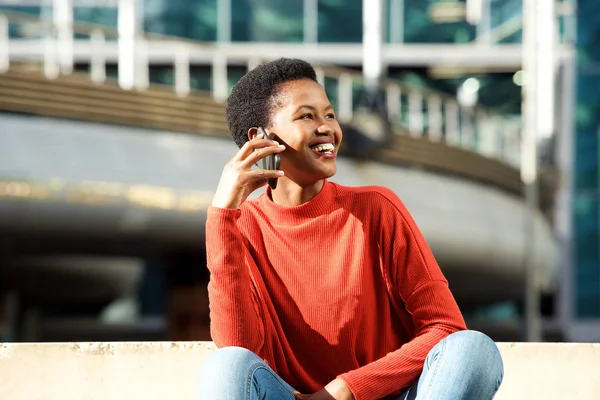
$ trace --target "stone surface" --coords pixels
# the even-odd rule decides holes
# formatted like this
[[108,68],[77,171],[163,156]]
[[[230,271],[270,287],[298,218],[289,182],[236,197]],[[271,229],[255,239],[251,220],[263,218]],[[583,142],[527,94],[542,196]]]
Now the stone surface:
[[[196,390],[197,375],[203,360],[215,346],[209,342],[151,342],[99,343],[72,343],[0,344],[0,351],[0,399],[23,400],[123,400],[137,399],[150,400],[176,399],[180,400],[197,399]],[[534,399],[546,400],[572,398],[583,399],[600,399],[600,380],[596,375],[600,367],[600,344],[563,343],[559,344],[499,343],[505,365],[505,378],[495,400]]]

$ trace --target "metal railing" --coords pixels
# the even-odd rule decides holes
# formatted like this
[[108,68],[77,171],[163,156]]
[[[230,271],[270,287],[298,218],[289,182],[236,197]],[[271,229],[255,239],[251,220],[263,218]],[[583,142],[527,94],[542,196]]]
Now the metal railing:
[[[109,27],[83,23],[75,23],[70,26],[62,26],[52,21],[41,20],[38,16],[13,12],[0,14],[0,72],[8,70],[10,64],[11,46],[9,31],[11,26],[19,28],[21,36],[40,38],[44,41],[32,41],[29,53],[32,61],[42,62],[45,76],[49,79],[54,79],[61,75],[70,74],[73,69],[73,47],[85,47],[90,78],[97,85],[105,83],[107,66],[116,61],[119,72],[119,84],[123,89],[143,91],[148,87],[150,66],[147,49],[161,40],[161,51],[172,66],[174,73],[173,90],[181,97],[187,96],[191,90],[190,67],[195,54],[212,54],[211,92],[214,99],[219,102],[225,101],[229,91],[227,66],[244,62],[248,70],[266,60],[249,52],[245,54],[236,53],[235,58],[222,49],[219,44],[197,42],[164,35],[131,32],[127,33]],[[456,97],[429,89],[411,86],[396,80],[384,79],[381,85],[385,95],[388,114],[395,131],[465,149],[505,163],[517,169],[520,165],[520,145],[521,123],[519,117],[500,115],[480,106],[470,107],[461,105]],[[354,94],[364,88],[363,76],[357,71],[326,65],[315,65],[318,79],[325,87],[342,121],[352,121],[355,105],[353,101]],[[84,39],[74,39],[75,34]]]

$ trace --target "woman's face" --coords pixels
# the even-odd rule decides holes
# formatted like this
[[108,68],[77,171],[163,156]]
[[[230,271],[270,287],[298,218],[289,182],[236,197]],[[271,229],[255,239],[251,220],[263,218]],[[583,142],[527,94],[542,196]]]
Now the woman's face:
[[266,127],[267,133],[274,133],[275,139],[287,148],[280,154],[281,160],[281,169],[285,171],[286,177],[302,186],[307,186],[323,179],[333,176],[336,172],[336,158],[342,138],[341,129],[325,91],[319,83],[309,79],[285,82],[279,87],[279,91],[274,100],[271,126]]

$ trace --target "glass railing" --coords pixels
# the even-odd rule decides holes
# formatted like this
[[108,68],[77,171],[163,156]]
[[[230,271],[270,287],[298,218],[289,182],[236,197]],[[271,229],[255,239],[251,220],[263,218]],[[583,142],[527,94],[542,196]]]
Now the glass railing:
[[575,225],[574,234],[574,251],[576,255],[577,271],[574,275],[575,297],[575,307],[576,315],[580,318],[597,318],[600,314],[600,269],[597,264],[600,257],[600,235],[600,192],[596,189],[590,190],[579,190],[575,195],[573,207],[573,216]]
[[[143,0],[140,8],[145,32],[174,36],[199,41],[219,41],[219,30],[228,31],[219,25],[223,4],[228,4],[229,16],[225,21],[229,21],[228,40],[235,42],[261,42],[294,43],[313,40],[306,37],[312,26],[316,27],[315,40],[321,43],[362,43],[362,0],[313,0],[316,5],[316,14],[306,13],[304,9],[305,1],[243,0]],[[482,18],[479,24],[467,23],[467,12],[465,0],[450,1],[430,0],[385,0],[386,40],[390,43],[425,44],[459,44],[474,42],[480,34],[490,33],[495,39],[493,43],[521,43],[522,0],[482,0]],[[118,11],[116,6],[74,6],[73,18],[77,22],[86,22],[116,28]],[[569,43],[573,36],[574,18],[572,14],[573,0],[557,1],[558,24],[562,43]],[[42,5],[36,6],[29,0],[26,5],[18,5],[13,0],[10,7],[0,1],[0,11],[16,11],[51,18],[51,7]],[[12,37],[19,37],[23,34],[17,30],[11,30]]]
[[[490,28],[494,39],[494,43],[507,44],[522,43],[522,33],[523,21],[522,14],[523,0],[488,0],[490,5],[489,11],[490,19]],[[566,44],[572,44],[575,39],[575,0],[556,0],[556,13],[557,35],[559,43]]]
[[[105,37],[116,37],[116,30],[106,27],[78,23],[73,25],[73,33],[90,39],[86,60],[80,53],[78,64],[89,71],[92,80],[100,85],[111,73],[119,77],[119,83],[126,89],[144,90],[151,81],[171,85],[179,95],[185,96],[193,89],[210,91],[217,102],[225,100],[233,84],[249,69],[263,61],[255,55],[234,54],[235,63],[211,44],[182,40],[176,37],[157,36],[149,34],[135,38],[131,51],[115,52],[114,43],[107,43]],[[407,85],[394,79],[385,79],[381,84],[390,121],[398,133],[445,143],[450,146],[460,147],[503,162],[518,168],[520,149],[520,118],[502,115],[480,106],[464,106],[453,96],[429,89]],[[351,121],[364,89],[363,75],[359,72],[328,65],[316,65],[316,72],[337,110],[338,117],[343,121]],[[42,62],[44,71],[50,79],[71,69],[63,70],[63,66],[70,61],[64,59],[64,49],[57,45],[57,27],[46,25],[35,16],[0,14],[0,20],[9,21],[23,32],[30,33],[35,37],[44,32],[49,35],[41,41],[42,45],[29,47],[29,60]],[[145,50],[154,47],[157,43],[169,43],[168,47],[160,44],[161,61],[151,65]],[[191,57],[195,54],[211,55],[213,63],[203,67],[191,64]],[[7,54],[0,45],[0,58],[10,62]],[[245,66],[239,66],[240,59],[244,61]]]
[[[408,43],[433,44],[433,43],[456,44],[460,44],[472,42],[476,37],[476,28],[465,20],[465,1],[447,2],[442,2],[434,0],[403,0],[404,6],[404,18],[403,22],[404,30],[404,35],[403,42]],[[390,18],[388,25],[393,28],[394,19]]]

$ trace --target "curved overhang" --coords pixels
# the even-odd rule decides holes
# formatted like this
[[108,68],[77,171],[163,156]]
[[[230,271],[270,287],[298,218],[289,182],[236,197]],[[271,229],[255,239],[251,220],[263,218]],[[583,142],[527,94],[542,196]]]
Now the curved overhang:
[[116,299],[134,294],[142,276],[144,265],[143,260],[131,257],[101,257],[89,255],[63,254],[64,255],[23,256],[5,259],[0,267],[0,279],[3,287],[18,291],[22,297],[47,305],[58,304],[90,304],[103,306]]
[[[174,246],[203,246],[206,211],[224,165],[238,150],[231,141],[221,138],[198,136],[37,117],[33,118],[3,115],[0,119],[0,177],[0,230],[20,240],[16,247],[33,237],[41,247],[46,239],[52,246],[52,252],[61,252],[78,245],[82,251],[115,255],[146,256],[150,250]],[[525,251],[531,249],[534,254],[541,284],[550,291],[558,263],[557,246],[548,223],[541,213],[535,215],[535,241],[531,248],[526,248],[525,226],[526,206],[522,198],[495,187],[460,178],[418,169],[339,157],[337,174],[331,180],[347,185],[383,185],[393,190],[404,202],[420,228],[452,285],[460,292],[475,297],[496,296],[494,289],[509,297],[521,297],[525,270],[523,264]],[[481,285],[485,280],[493,285]]]

